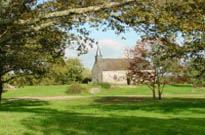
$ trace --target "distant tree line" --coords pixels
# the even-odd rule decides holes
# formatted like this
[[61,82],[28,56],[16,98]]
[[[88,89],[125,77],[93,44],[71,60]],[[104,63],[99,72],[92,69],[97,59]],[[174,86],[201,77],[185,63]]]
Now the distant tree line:
[[70,84],[74,82],[85,83],[87,83],[91,81],[91,74],[90,69],[84,67],[80,60],[76,58],[72,58],[72,59],[58,61],[56,64],[51,65],[51,67],[50,72],[43,76],[44,77],[38,78],[37,76],[33,75],[29,75],[21,77],[12,81],[11,84],[16,86],[35,85],[63,85]]

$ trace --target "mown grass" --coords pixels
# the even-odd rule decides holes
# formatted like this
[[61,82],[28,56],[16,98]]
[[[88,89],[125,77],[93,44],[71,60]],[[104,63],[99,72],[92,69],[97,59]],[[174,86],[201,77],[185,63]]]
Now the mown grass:
[[[165,97],[203,97],[201,98],[205,97],[205,88],[195,88],[191,86],[193,85],[166,85],[164,90],[163,95]],[[134,86],[134,88],[129,88],[117,87],[110,90],[103,90],[99,95],[132,95],[143,95],[152,96],[152,92],[151,91],[147,86],[143,85],[136,85],[138,86]]]
[[[9,91],[3,94],[4,99],[5,98],[24,97],[40,97],[59,96],[65,96],[69,94],[66,94],[66,90],[68,86],[64,85],[60,86],[29,86],[18,88],[16,89],[18,90],[10,91]],[[118,96],[125,95],[142,95],[151,96],[152,94],[151,90],[146,86],[144,85],[140,85],[128,87],[127,85],[117,85],[109,89],[101,89],[103,90],[99,93],[95,95],[100,96],[105,95],[113,96],[120,95]],[[167,85],[165,88],[163,95],[165,97],[203,97],[201,98],[205,97],[205,89],[194,88],[190,85]],[[91,88],[94,87],[100,87],[96,85],[88,85],[87,87]],[[80,95],[91,95],[87,93],[87,94],[84,93]]]
[[67,87],[69,86],[65,85],[59,85],[57,86],[27,86],[18,88],[15,90],[10,90],[4,93],[3,92],[3,97],[7,98],[22,97],[26,96],[31,97],[37,97],[35,96],[39,97],[52,96],[62,96],[66,95],[66,91],[65,93]]
[[4,101],[0,107],[0,135],[154,135],[205,135],[205,99],[199,99],[167,98],[160,101],[149,98],[113,97],[102,97],[100,98],[88,98],[67,100],[51,101]]

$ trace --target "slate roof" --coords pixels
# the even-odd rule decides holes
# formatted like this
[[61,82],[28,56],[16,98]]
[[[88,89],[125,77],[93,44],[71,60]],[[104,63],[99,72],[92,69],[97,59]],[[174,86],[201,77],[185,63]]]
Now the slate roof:
[[131,60],[129,59],[116,59],[109,58],[105,59],[101,59],[103,60],[97,62],[96,64],[103,70],[101,71],[115,71],[128,70],[128,69],[130,65]]

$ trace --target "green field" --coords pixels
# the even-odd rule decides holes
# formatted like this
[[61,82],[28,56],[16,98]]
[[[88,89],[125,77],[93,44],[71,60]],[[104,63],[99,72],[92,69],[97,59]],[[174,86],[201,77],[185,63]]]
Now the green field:
[[[205,90],[193,88],[189,85],[174,85],[172,86],[166,86],[165,97],[162,101],[152,99],[148,97],[120,97],[114,95],[146,95],[151,96],[151,91],[144,86],[138,86],[135,88],[114,88],[110,90],[103,90],[98,94],[103,97],[97,97],[61,100],[43,101],[38,100],[32,101],[27,100],[11,101],[3,101],[0,107],[0,135],[205,135]],[[10,91],[4,94],[4,98],[30,96],[61,96],[66,95],[65,92],[67,86],[40,86],[36,87],[27,87],[21,88],[15,91]],[[109,95],[109,97],[103,96],[101,95]]]
[[[60,96],[68,96],[68,94],[66,94],[66,88],[69,86],[63,85],[61,86],[29,86],[18,88],[16,89],[18,90],[10,91],[9,91],[3,94],[3,97],[6,98],[25,97],[41,97]],[[200,88],[194,88],[190,85],[169,85],[165,87],[164,96],[167,97],[203,97],[201,98],[205,97],[205,87],[204,89]],[[108,90],[103,88],[101,92],[96,95],[99,96],[105,96],[103,95],[111,96],[130,95],[142,95],[151,96],[152,94],[151,90],[146,86],[142,85],[128,87],[123,85],[122,85],[115,87]],[[95,87],[99,87],[90,85],[88,87],[90,88]],[[86,94],[81,94],[84,95],[92,95],[88,93]]]

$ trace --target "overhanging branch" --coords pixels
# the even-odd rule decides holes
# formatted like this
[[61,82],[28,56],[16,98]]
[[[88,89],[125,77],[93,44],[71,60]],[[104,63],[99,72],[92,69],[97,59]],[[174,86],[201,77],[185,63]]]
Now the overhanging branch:
[[103,9],[107,9],[109,8],[123,6],[123,5],[131,3],[136,1],[138,0],[124,0],[120,2],[107,2],[104,4],[96,6],[91,6],[84,8],[75,8],[62,11],[58,11],[46,14],[45,15],[41,15],[36,18],[35,19],[31,18],[28,20],[20,20],[19,19],[18,24],[34,24],[39,21],[47,19],[51,19],[59,17],[63,17],[68,16],[72,14],[81,14],[90,12],[94,12],[99,11]]

